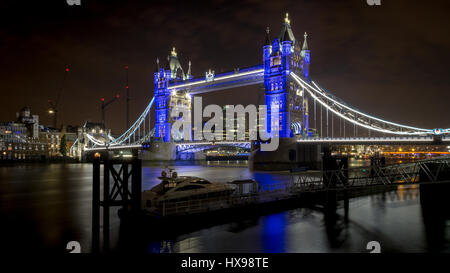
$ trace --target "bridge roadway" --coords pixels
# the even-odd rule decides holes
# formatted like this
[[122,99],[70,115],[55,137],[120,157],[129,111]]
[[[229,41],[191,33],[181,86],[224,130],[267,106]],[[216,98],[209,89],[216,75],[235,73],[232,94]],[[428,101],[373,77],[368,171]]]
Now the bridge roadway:
[[[443,136],[438,140],[432,136],[409,136],[405,137],[364,137],[342,138],[317,138],[297,139],[297,143],[312,144],[325,144],[348,145],[399,145],[403,144],[412,145],[431,145],[450,144],[450,136]],[[190,141],[188,142],[181,142],[175,143],[178,152],[194,152],[219,146],[232,146],[246,148],[250,148],[251,142],[249,141]],[[133,144],[129,145],[125,145],[109,146],[110,147],[103,146],[99,146],[91,148],[85,148],[85,152],[93,151],[116,150],[139,149],[143,148],[141,144]]]
[[362,137],[340,138],[318,138],[298,139],[297,142],[300,143],[315,143],[322,144],[320,143],[328,144],[359,145],[394,145],[405,144],[416,145],[450,143],[450,136],[442,136],[442,138],[438,139],[432,136],[409,136],[403,137]]
[[[360,145],[397,145],[401,144],[418,145],[430,145],[435,144],[450,143],[450,137],[445,136],[440,139],[440,141],[436,140],[433,136],[410,136],[406,137],[365,137],[343,138],[317,138],[297,139],[297,143],[314,144]],[[237,146],[246,148],[250,148],[251,141],[220,141],[215,142],[195,141],[185,142],[177,143],[177,150],[181,152],[190,152],[196,150],[196,148],[202,146],[205,147],[212,147],[221,145],[226,146]]]

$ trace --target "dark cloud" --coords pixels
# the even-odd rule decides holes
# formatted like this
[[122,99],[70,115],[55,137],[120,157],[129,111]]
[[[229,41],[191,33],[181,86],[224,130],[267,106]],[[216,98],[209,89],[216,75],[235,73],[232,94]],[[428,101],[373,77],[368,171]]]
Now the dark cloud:
[[[133,96],[131,115],[134,119],[143,110],[153,94],[153,75],[156,59],[165,60],[172,46],[176,47],[184,68],[191,59],[194,74],[200,76],[211,67],[218,72],[260,63],[265,28],[270,25],[272,37],[278,35],[285,12],[289,12],[296,37],[300,40],[307,30],[312,57],[312,78],[323,86],[348,102],[367,112],[398,122],[424,127],[450,127],[450,107],[448,107],[450,79],[447,75],[450,62],[450,38],[448,34],[450,4],[446,1],[383,1],[380,7],[369,7],[364,0],[342,1],[170,1],[100,1],[82,0],[81,7],[69,7],[62,1],[31,1],[28,5],[21,1],[5,1],[0,4],[0,57],[1,61],[0,78],[2,84],[0,116],[2,120],[12,120],[17,110],[24,105],[30,105],[46,124],[52,122],[46,114],[47,99],[54,99],[62,83],[64,65],[71,64],[71,70],[65,91],[61,99],[60,119],[66,124],[81,124],[85,119],[100,120],[100,97],[111,97],[119,91],[123,96],[125,82],[124,65],[129,65],[130,90]],[[205,103],[255,103],[260,98],[261,88],[248,87],[243,89],[205,95]],[[117,132],[123,130],[125,122],[125,100],[120,100],[107,110],[107,123]]]

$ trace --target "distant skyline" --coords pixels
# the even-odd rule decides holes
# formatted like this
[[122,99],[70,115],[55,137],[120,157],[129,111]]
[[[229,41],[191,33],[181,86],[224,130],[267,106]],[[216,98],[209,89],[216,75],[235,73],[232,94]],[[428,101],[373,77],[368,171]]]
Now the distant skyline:
[[[129,85],[132,98],[130,114],[130,122],[136,119],[153,96],[153,74],[156,70],[156,58],[164,65],[172,47],[176,48],[183,69],[187,70],[190,59],[194,77],[201,76],[209,69],[221,72],[262,63],[262,51],[266,26],[270,28],[272,38],[279,35],[285,13],[288,11],[295,37],[303,42],[303,33],[308,32],[308,44],[311,51],[311,78],[332,93],[365,112],[394,122],[425,128],[450,128],[450,78],[448,74],[450,62],[450,38],[448,34],[450,3],[446,1],[381,1],[381,6],[368,6],[366,0],[334,1],[167,1],[101,1],[81,0],[81,6],[68,6],[65,1],[31,1],[27,3],[7,0],[0,3],[0,78],[2,85],[0,96],[0,122],[15,120],[15,114],[24,106],[29,106],[33,114],[39,114],[41,124],[52,125],[52,118],[47,114],[49,98],[55,101],[63,80],[65,66],[70,65],[69,77],[59,103],[58,124],[81,125],[87,120],[99,122],[101,117],[100,106],[102,96],[107,100],[119,93],[121,97],[106,110],[106,124],[117,134],[125,129],[125,66],[129,65]],[[263,104],[262,89],[254,86],[228,90],[204,95],[204,104]]]

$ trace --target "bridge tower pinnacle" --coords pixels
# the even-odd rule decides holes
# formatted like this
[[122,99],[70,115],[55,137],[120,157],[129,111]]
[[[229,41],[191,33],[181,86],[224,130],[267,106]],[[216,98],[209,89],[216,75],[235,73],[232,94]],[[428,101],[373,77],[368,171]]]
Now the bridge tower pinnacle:
[[301,52],[302,64],[302,71],[303,76],[307,79],[309,79],[310,55],[310,51],[308,47],[307,40],[307,34],[305,31],[304,37],[304,41]]

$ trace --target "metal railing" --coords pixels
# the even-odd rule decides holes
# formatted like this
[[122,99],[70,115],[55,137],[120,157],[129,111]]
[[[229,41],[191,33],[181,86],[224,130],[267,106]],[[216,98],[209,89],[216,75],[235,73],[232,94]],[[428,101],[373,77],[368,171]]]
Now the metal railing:
[[[450,157],[442,158],[422,160],[410,163],[396,164],[385,166],[375,165],[371,166],[337,170],[319,172],[312,174],[297,175],[293,174],[292,179],[292,188],[296,191],[312,191],[356,187],[363,187],[380,185],[403,184],[407,184],[420,183],[424,181],[431,182],[439,182],[440,176],[443,172],[450,172]],[[430,168],[431,164],[435,167]]]
[[245,193],[238,193],[238,186],[232,194],[212,197],[207,197],[199,199],[193,199],[182,201],[161,200],[153,209],[153,212],[163,216],[192,214],[200,212],[204,212],[252,204],[272,201],[290,197],[289,192],[290,183],[275,183],[271,184],[260,185],[256,190],[253,189]]
[[[298,196],[300,193],[342,189],[360,188],[383,185],[396,185],[415,184],[427,181],[426,183],[433,182],[439,182],[441,173],[450,173],[450,157],[445,158],[441,158],[417,161],[412,163],[383,166],[378,165],[338,170],[330,171],[321,171],[298,174],[291,174],[291,181],[278,183],[264,184],[259,184],[257,189],[253,189],[245,193],[238,193],[238,187],[236,187],[234,194],[181,201],[177,201],[163,200],[154,208],[154,212],[162,216],[179,215],[183,215],[216,210],[242,206],[250,204],[262,203],[292,198]],[[430,168],[431,164],[435,167]]]

